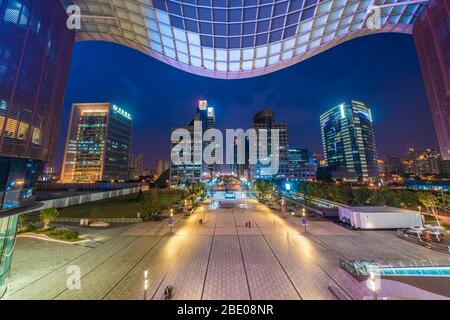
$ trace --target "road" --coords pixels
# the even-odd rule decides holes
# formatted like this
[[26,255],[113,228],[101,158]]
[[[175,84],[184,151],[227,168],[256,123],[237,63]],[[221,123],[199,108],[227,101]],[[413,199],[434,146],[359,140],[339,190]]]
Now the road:
[[[337,299],[329,289],[329,285],[336,287],[349,299],[359,299],[371,295],[365,284],[356,280],[338,266],[340,257],[357,259],[379,257],[394,260],[432,259],[445,261],[446,256],[399,239],[391,232],[354,232],[326,221],[311,222],[306,235],[295,218],[273,212],[255,200],[242,200],[214,202],[187,218],[176,215],[173,234],[169,234],[168,221],[144,223],[105,230],[79,229],[93,241],[82,245],[68,245],[23,238],[18,239],[12,266],[12,284],[6,295],[6,299],[145,299],[163,299],[165,288],[170,285],[174,287],[174,299],[234,299],[238,300],[259,299]],[[80,290],[68,290],[67,283],[69,266],[79,266],[81,273]],[[146,294],[144,288],[144,271],[149,271],[148,288]],[[251,222],[251,228],[246,227],[247,222]],[[199,225],[199,219],[203,219],[203,224]]]

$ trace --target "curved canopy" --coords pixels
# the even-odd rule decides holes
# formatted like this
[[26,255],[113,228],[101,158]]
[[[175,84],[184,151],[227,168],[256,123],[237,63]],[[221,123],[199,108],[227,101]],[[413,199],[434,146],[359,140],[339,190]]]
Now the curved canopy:
[[[65,6],[76,4],[81,8],[82,21],[81,28],[77,33],[77,41],[100,40],[118,43],[135,49],[182,70],[209,77],[231,79],[252,77],[275,71],[301,61],[343,42],[360,36],[382,32],[411,33],[413,25],[419,13],[423,10],[424,4],[408,0],[365,0],[359,1],[345,0],[91,0],[61,0]],[[368,28],[366,21],[371,14],[369,9],[373,3],[381,7],[381,28]]]

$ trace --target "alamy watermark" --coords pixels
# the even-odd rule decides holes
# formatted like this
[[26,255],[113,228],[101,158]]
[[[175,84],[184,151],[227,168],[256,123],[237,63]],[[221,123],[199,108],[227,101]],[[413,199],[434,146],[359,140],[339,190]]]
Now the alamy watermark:
[[372,5],[368,7],[367,12],[366,27],[370,30],[380,30],[381,28],[381,10],[380,6]]
[[66,25],[69,30],[80,30],[81,28],[81,17],[82,17],[81,13],[81,9],[79,6],[75,5],[72,5],[68,6],[66,11],[68,15],[68,19],[67,20]]
[[194,131],[183,128],[177,129],[172,132],[172,143],[174,144],[171,154],[171,160],[174,165],[213,165],[232,164],[242,165],[246,164],[253,165],[260,165],[260,175],[272,175],[277,174],[279,170],[280,148],[279,129],[249,129],[245,131],[242,129],[226,129],[226,140],[221,131],[217,129],[209,129],[203,132],[202,121],[194,121]]

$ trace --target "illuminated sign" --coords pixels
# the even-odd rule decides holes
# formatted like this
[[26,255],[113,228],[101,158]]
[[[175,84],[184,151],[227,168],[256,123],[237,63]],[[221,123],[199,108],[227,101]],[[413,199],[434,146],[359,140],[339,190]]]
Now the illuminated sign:
[[130,120],[131,120],[131,115],[129,113],[115,105],[113,105],[113,111],[118,113],[125,117],[126,118]]

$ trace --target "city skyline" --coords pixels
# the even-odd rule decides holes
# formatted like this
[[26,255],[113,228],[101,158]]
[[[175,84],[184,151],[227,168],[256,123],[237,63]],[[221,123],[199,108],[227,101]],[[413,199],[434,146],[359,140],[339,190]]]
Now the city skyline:
[[[74,103],[87,101],[112,101],[127,108],[136,118],[133,135],[132,152],[145,153],[145,167],[152,167],[156,159],[168,159],[171,151],[164,143],[170,136],[171,128],[178,126],[191,116],[192,107],[199,100],[206,99],[215,107],[218,118],[217,127],[222,130],[229,128],[250,128],[253,114],[264,108],[274,109],[280,120],[286,120],[290,126],[292,144],[315,151],[321,151],[319,115],[324,111],[349,99],[359,99],[366,102],[373,110],[375,129],[379,138],[379,151],[382,158],[410,146],[420,148],[438,148],[418,60],[412,37],[401,35],[377,35],[348,42],[294,66],[266,76],[243,80],[213,80],[189,74],[173,68],[130,49],[111,44],[99,43],[79,44],[75,45],[74,56],[69,81],[55,164],[61,163],[62,145],[68,120],[68,106]],[[93,73],[89,67],[92,62],[92,50],[100,51],[99,57],[109,53],[108,57],[95,62],[102,71]],[[333,80],[333,72],[321,75],[312,71],[330,69],[337,74],[345,71],[346,77],[336,85]],[[389,54],[387,46],[397,46],[403,56],[392,61],[384,61]],[[377,71],[376,65],[367,66],[366,60],[378,63],[378,59],[389,65],[383,72]],[[353,68],[349,72],[350,63],[360,66],[373,77],[358,81],[364,74],[360,68]],[[404,130],[396,130],[398,138],[392,141],[388,132],[393,130],[400,125]],[[131,66],[122,66],[115,63],[125,57],[130,62]],[[158,88],[151,97],[144,90],[149,86]],[[394,121],[404,114],[407,109],[409,121]],[[298,77],[299,89],[290,81],[284,80]],[[148,147],[147,135],[153,135],[152,145]],[[143,72],[138,72],[131,67],[140,64]],[[176,86],[178,91],[174,96],[169,86]],[[257,90],[262,93],[252,98],[250,93]],[[155,72],[161,75],[156,82],[152,77]],[[307,78],[300,75],[308,71],[312,74]],[[329,61],[342,61],[337,64]],[[320,92],[327,89],[327,93]]]

